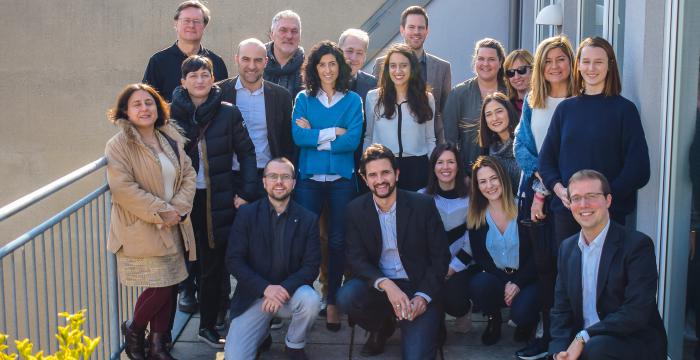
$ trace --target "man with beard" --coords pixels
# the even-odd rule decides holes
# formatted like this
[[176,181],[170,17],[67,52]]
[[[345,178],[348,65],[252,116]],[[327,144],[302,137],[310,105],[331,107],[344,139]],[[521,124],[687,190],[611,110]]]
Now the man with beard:
[[[426,11],[423,7],[417,6],[410,6],[403,11],[401,15],[400,32],[405,44],[411,48],[419,60],[422,68],[421,73],[422,78],[431,88],[431,92],[434,98],[436,107],[435,111],[436,117],[434,122],[435,134],[438,143],[445,143],[445,136],[443,128],[442,112],[448,94],[451,88],[451,67],[450,63],[432,54],[427,53],[424,49],[424,43],[429,33],[428,20],[428,16]],[[378,79],[382,78],[380,72],[383,67],[385,57],[381,57],[375,60],[373,71],[373,75]]]
[[[252,38],[244,40],[238,45],[234,60],[238,67],[239,75],[217,83],[222,89],[222,100],[236,105],[241,112],[249,134],[255,146],[259,180],[258,189],[260,196],[265,195],[261,180],[264,166],[272,158],[283,157],[294,160],[295,148],[291,135],[292,98],[284,88],[268,81],[263,80],[263,72],[268,61],[265,45],[258,39]],[[233,168],[235,181],[240,181],[240,165],[234,155]],[[243,200],[239,197],[235,200],[242,204]]]
[[225,358],[229,360],[244,359],[253,359],[259,346],[269,334],[269,321],[275,316],[292,319],[285,340],[285,351],[290,359],[308,359],[304,351],[306,335],[313,324],[320,307],[320,296],[313,288],[320,264],[320,255],[317,216],[289,199],[296,183],[294,165],[287,158],[274,158],[265,165],[262,183],[268,196],[240,208],[230,234],[226,257],[226,267],[238,282],[230,307],[232,321],[226,341]]
[[366,149],[361,160],[361,174],[371,192],[358,197],[347,206],[346,249],[349,266],[354,278],[346,283],[338,292],[337,302],[343,312],[359,325],[371,333],[361,352],[366,356],[382,354],[387,338],[392,335],[397,318],[402,336],[402,359],[434,359],[443,321],[442,290],[450,259],[445,231],[438,211],[432,198],[416,193],[395,189],[399,174],[394,155],[386,146],[374,144]]
[[294,99],[298,92],[303,89],[301,74],[301,68],[304,61],[304,52],[303,48],[299,46],[301,31],[301,21],[299,15],[291,10],[285,10],[278,13],[273,17],[270,32],[270,42],[265,44],[269,60],[264,71],[264,79],[277,84],[285,88],[289,91],[291,97]]

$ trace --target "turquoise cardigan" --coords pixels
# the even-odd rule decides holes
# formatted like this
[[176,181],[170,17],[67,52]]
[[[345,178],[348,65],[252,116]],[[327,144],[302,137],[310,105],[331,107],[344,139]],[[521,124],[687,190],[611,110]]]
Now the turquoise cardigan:
[[[351,180],[355,167],[354,160],[354,152],[360,144],[363,121],[362,99],[355,93],[349,90],[342,99],[331,107],[327,109],[316,97],[312,97],[305,91],[301,91],[296,98],[292,116],[292,136],[295,143],[301,149],[298,163],[300,178],[304,179],[321,174],[335,174]],[[318,139],[320,130],[332,127],[346,128],[346,133],[332,141],[330,151],[317,151]],[[303,117],[311,123],[311,129],[305,129],[298,126],[295,120]]]

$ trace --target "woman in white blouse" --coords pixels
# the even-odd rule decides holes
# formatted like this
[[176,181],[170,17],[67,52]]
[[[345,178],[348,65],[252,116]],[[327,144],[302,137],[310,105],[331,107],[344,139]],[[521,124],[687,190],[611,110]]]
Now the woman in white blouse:
[[388,50],[379,81],[379,88],[368,92],[365,105],[366,127],[363,149],[374,143],[383,144],[391,149],[397,156],[400,172],[398,183],[399,188],[412,191],[416,191],[426,186],[428,178],[428,156],[435,147],[434,120],[434,99],[421,75],[421,66],[417,58],[408,46],[401,44],[395,44]]

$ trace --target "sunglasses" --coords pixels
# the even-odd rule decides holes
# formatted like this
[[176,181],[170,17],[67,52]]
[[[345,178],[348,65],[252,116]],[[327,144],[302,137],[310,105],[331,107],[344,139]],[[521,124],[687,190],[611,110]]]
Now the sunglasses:
[[516,69],[509,69],[505,71],[506,77],[510,78],[514,77],[516,73],[522,75],[524,75],[533,67],[529,65],[524,65],[522,66],[521,66]]

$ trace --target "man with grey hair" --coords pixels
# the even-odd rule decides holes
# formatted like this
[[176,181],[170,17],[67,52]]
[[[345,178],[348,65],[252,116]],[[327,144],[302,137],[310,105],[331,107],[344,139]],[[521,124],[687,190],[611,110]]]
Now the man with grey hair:
[[301,21],[299,15],[291,10],[285,10],[278,13],[273,17],[270,32],[270,42],[265,44],[267,51],[268,61],[264,71],[264,80],[277,84],[287,89],[293,99],[302,88],[301,67],[304,61],[304,52],[303,48],[299,46],[301,33]]
[[209,58],[213,64],[213,74],[215,79],[224,79],[228,77],[227,69],[222,58],[202,46],[201,42],[205,29],[211,18],[209,9],[198,0],[188,0],[181,3],[177,8],[174,15],[174,26],[177,36],[175,44],[156,53],[149,60],[142,82],[152,85],[167,101],[171,101],[173,90],[180,85],[181,75],[181,65],[188,56],[197,54]]
[[340,36],[338,44],[343,51],[346,61],[351,68],[352,74],[350,89],[360,95],[364,102],[368,91],[375,88],[377,84],[376,77],[361,70],[365,63],[366,59],[366,54],[369,42],[369,36],[365,31],[358,29],[351,28],[344,31]]

